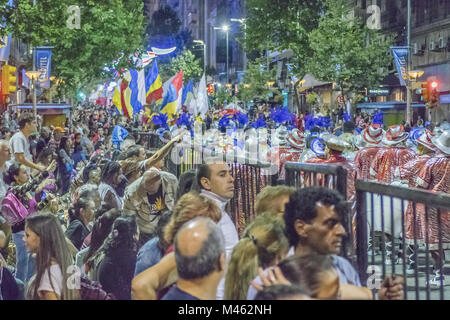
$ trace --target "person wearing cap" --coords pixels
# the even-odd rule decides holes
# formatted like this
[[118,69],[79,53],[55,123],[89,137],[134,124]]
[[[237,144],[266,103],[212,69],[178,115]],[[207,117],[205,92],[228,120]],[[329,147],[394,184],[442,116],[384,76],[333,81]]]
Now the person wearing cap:
[[355,168],[352,162],[348,161],[343,155],[344,150],[350,145],[338,137],[332,134],[328,134],[323,137],[323,139],[329,151],[329,156],[325,159],[320,158],[318,157],[309,159],[306,163],[311,163],[332,164],[340,166],[347,171],[347,199],[354,203],[356,194],[354,185],[356,172]]
[[155,168],[150,168],[138,179],[131,184],[126,188],[123,203],[123,207],[124,213],[136,216],[140,234],[139,242],[141,246],[154,236],[156,231],[156,227],[162,212],[166,209],[172,210],[174,206],[176,193],[178,185],[178,180],[173,174],[159,170]]
[[383,149],[378,152],[372,162],[370,170],[370,176],[374,178],[379,182],[386,183],[391,183],[396,180],[395,172],[398,168],[414,158],[416,154],[414,151],[405,147],[405,143],[409,136],[402,125],[394,125],[389,127],[382,141],[385,146]]
[[[281,182],[285,180],[285,169],[284,167],[286,162],[298,162],[305,146],[304,139],[305,138],[304,133],[297,129],[293,129],[288,135],[287,138],[282,128],[275,142],[274,148],[271,149],[268,154],[268,158],[271,163],[278,164],[278,180]],[[275,147],[278,143],[279,147]]]
[[370,180],[370,167],[373,160],[377,154],[383,146],[382,141],[384,133],[382,127],[377,124],[373,124],[366,127],[366,129],[361,133],[360,138],[360,142],[359,146],[362,147],[356,154],[354,159],[354,163],[356,170],[356,179],[365,180]]
[[[382,141],[385,146],[378,151],[371,164],[370,171],[370,178],[382,183],[389,184],[401,185],[398,176],[399,168],[416,157],[416,153],[412,149],[406,148],[405,143],[409,136],[402,125],[394,125],[389,127]],[[400,235],[401,229],[401,218],[403,214],[401,207],[401,201],[397,199],[393,200],[394,213],[393,220],[390,214],[391,206],[388,201],[381,206],[380,195],[374,195],[374,200],[373,213],[370,208],[368,211],[368,216],[374,215],[373,226],[373,230],[382,234],[382,250],[386,251],[385,260],[385,264],[390,265],[393,261],[392,240]],[[394,232],[392,235],[392,230],[391,221],[394,221]]]
[[[425,221],[421,224],[422,228],[422,234],[428,234],[428,245],[433,259],[434,271],[435,275],[430,282],[431,285],[439,286],[444,279],[444,277],[441,272],[441,268],[443,268],[445,257],[443,250],[450,249],[450,210],[440,210],[440,216],[436,208],[428,207],[426,213],[424,206],[417,206],[417,211],[420,216],[424,217],[428,216],[428,221]],[[446,194],[450,194],[450,130],[446,130],[439,136],[430,138],[436,149],[436,155],[430,158],[421,169],[418,174],[416,179],[417,187],[423,189],[436,193],[440,192]],[[442,252],[438,251],[441,244]],[[439,245],[439,238],[443,239]],[[437,218],[440,217],[440,222]]]
[[[432,132],[427,129],[420,137],[416,139],[418,152],[419,156],[409,161],[404,165],[399,168],[399,179],[410,188],[418,188],[416,177],[427,161],[435,155],[436,147],[431,140],[434,136]],[[414,219],[414,214],[411,201],[408,205],[405,215],[405,241],[408,245],[407,250],[407,255],[409,260],[408,267],[406,271],[409,274],[413,274],[416,269],[416,253],[418,248],[414,245],[416,241],[420,243],[423,241],[424,237],[421,224],[424,217],[416,213],[416,219]]]

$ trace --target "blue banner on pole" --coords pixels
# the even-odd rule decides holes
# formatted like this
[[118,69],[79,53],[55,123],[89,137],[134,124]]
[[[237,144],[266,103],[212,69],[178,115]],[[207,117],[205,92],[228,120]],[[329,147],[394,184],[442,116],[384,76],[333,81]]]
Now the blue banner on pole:
[[41,88],[50,88],[51,61],[51,57],[52,53],[51,48],[39,48],[39,47],[35,49],[35,64],[36,68],[41,74],[39,78],[38,79],[38,84],[39,84]]
[[5,36],[0,38],[0,61],[3,61],[8,62],[10,54],[11,33],[7,36]]
[[408,78],[408,51],[409,51],[408,47],[392,47],[394,58],[398,72],[399,76],[400,84],[403,86],[407,86],[406,81]]

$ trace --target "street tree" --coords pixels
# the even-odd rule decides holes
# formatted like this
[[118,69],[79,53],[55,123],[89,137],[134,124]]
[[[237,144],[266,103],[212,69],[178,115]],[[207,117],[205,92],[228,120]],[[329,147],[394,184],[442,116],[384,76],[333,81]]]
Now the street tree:
[[182,69],[184,82],[189,81],[192,77],[195,81],[199,81],[203,73],[203,68],[200,64],[200,60],[195,58],[195,55],[191,51],[187,50],[183,50],[181,54],[174,58],[168,63],[163,64],[159,64],[161,79],[164,82],[168,80]]
[[270,97],[275,97],[274,101],[279,101],[279,97],[281,93],[278,89],[268,84],[270,82],[275,82],[276,74],[276,69],[269,70],[265,69],[261,58],[258,58],[253,61],[248,61],[247,70],[244,79],[245,84],[240,86],[238,95],[238,99],[242,101],[247,103],[252,100],[256,98],[258,99],[269,100]]
[[[82,0],[77,1],[80,22],[79,27],[71,22],[74,18],[74,12],[68,9],[75,4],[70,0],[38,0],[35,5],[28,0],[14,0],[15,9],[3,16],[14,36],[33,47],[40,46],[52,46],[52,74],[63,81],[58,88],[74,94],[83,83],[88,83],[100,78],[104,66],[111,63],[120,54],[125,57],[129,57],[143,46],[144,26],[143,4],[142,0],[118,0],[104,1]],[[133,67],[133,61],[125,58],[116,66],[119,71],[123,69]]]
[[[312,52],[309,35],[318,25],[319,19],[323,11],[325,0],[247,0],[246,5],[247,15],[246,24],[245,47],[247,52],[268,50],[281,52],[290,48],[293,52],[293,57],[289,59],[292,66],[292,73],[297,77],[297,81],[294,86],[296,101],[299,107],[297,89],[299,81],[305,76],[307,71],[306,66],[307,62],[311,59]],[[267,58],[266,64],[270,64]]]
[[390,53],[391,39],[390,35],[384,35],[378,30],[370,29],[357,18],[350,18],[349,12],[348,1],[344,0],[327,0],[325,15],[321,18],[317,29],[312,31],[309,36],[309,41],[312,51],[312,55],[307,64],[307,70],[319,80],[336,83],[343,90],[358,91],[364,88],[377,86],[388,73],[388,69],[391,59]]

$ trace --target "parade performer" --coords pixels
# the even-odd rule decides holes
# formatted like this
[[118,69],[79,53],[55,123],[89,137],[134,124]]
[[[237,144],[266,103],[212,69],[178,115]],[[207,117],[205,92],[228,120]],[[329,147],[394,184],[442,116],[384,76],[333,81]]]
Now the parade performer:
[[[382,141],[386,146],[379,151],[372,162],[370,169],[370,177],[379,182],[393,185],[402,186],[397,178],[400,167],[416,157],[416,153],[412,150],[405,147],[405,143],[409,136],[404,130],[403,125],[394,125],[389,127]],[[390,198],[374,194],[373,201],[373,213],[374,221],[371,221],[372,212],[369,201],[367,213],[374,232],[381,232],[382,236],[382,250],[386,251],[385,264],[392,264],[393,260],[393,239],[400,237],[402,226],[401,220],[403,215],[402,208],[406,208],[407,203],[402,204],[400,200],[394,199],[391,207]],[[394,232],[392,235],[392,221],[394,228]],[[383,202],[383,208],[380,207]],[[391,218],[391,209],[393,215]]]
[[[422,235],[429,235],[424,240],[428,245],[433,259],[435,276],[430,282],[430,284],[440,286],[444,279],[441,270],[442,270],[445,258],[443,250],[450,248],[450,210],[441,210],[439,215],[438,210],[430,207],[426,208],[422,205],[418,205],[417,209],[420,215],[428,218],[422,225]],[[438,137],[431,138],[431,140],[438,150],[438,154],[427,161],[420,171],[417,178],[417,187],[434,192],[450,193],[450,130],[447,130]],[[439,251],[439,236],[441,236],[441,240],[442,252]]]
[[356,179],[365,180],[370,180],[370,167],[373,160],[377,154],[383,146],[382,141],[384,134],[382,127],[378,124],[373,124],[366,127],[362,134],[361,133],[362,138],[365,143],[365,147],[359,150],[356,155],[354,160],[354,164],[356,168]]
[[[420,171],[428,160],[433,156],[436,150],[436,146],[433,144],[432,139],[434,137],[433,133],[428,130],[426,130],[417,140],[418,157],[415,158],[409,161],[404,165],[400,167],[399,178],[407,187],[414,188],[418,188],[417,181],[417,176]],[[413,204],[409,202],[405,216],[405,241],[408,246],[407,253],[409,261],[408,266],[407,273],[410,274],[414,273],[416,266],[416,253],[418,248],[414,243],[423,244],[424,235],[422,231],[422,225],[424,222],[424,217],[419,213],[413,209]]]

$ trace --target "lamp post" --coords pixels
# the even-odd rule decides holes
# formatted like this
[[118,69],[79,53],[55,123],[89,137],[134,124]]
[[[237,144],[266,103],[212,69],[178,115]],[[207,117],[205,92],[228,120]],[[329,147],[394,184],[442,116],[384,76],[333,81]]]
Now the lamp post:
[[194,43],[197,43],[203,45],[204,51],[203,49],[204,61],[204,72],[206,75],[206,63],[207,65],[206,58],[206,45],[204,41],[200,40],[193,40]]
[[227,83],[229,83],[229,64],[228,66],[229,60],[229,26],[225,25],[224,26],[220,28],[218,27],[214,27],[215,30],[221,30],[226,32],[226,69],[227,79]]
[[[408,0],[407,7],[407,36],[408,58],[408,74],[411,69],[412,62],[411,59],[411,0]],[[412,96],[411,89],[411,83],[409,78],[408,76],[407,87],[407,102],[406,119],[406,123],[410,125],[411,125],[411,100]]]
[[[239,22],[242,26],[243,24],[244,30],[244,43],[246,39],[246,28],[247,26],[245,20],[247,19],[229,19],[233,22]],[[243,50],[243,69],[245,73],[246,71],[247,58],[246,53],[244,47]]]
[[41,74],[41,72],[37,71],[27,71],[26,74],[32,81],[33,95],[33,110],[35,119],[37,122],[37,112],[36,99],[37,101],[36,94],[36,86],[37,80]]

